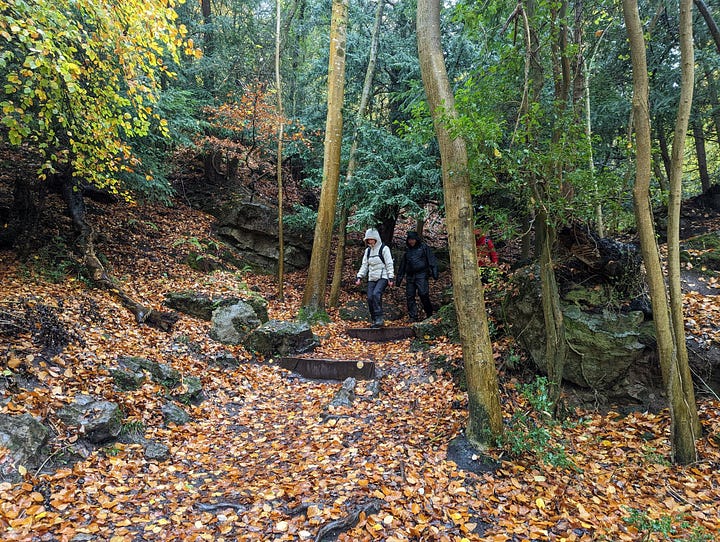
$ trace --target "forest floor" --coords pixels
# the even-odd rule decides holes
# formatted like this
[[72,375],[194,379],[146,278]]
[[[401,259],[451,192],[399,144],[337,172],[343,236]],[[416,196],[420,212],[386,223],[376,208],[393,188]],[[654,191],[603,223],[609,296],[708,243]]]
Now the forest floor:
[[[110,292],[91,288],[67,263],[70,223],[55,201],[57,216],[47,222],[43,248],[28,262],[20,262],[13,252],[0,252],[0,310],[39,309],[54,317],[55,341],[43,342],[36,328],[0,336],[3,377],[1,412],[9,414],[29,413],[55,429],[57,451],[70,446],[79,436],[59,420],[55,412],[83,393],[122,404],[126,426],[170,447],[169,460],[147,460],[140,445],[115,443],[94,451],[77,463],[48,472],[25,472],[22,483],[0,482],[0,537],[4,541],[160,540],[265,541],[559,541],[720,540],[720,400],[711,396],[698,402],[705,434],[698,441],[699,461],[684,467],[670,464],[669,412],[604,413],[576,408],[567,424],[551,424],[529,405],[522,378],[506,369],[514,346],[505,338],[493,344],[500,371],[501,399],[509,434],[525,442],[543,435],[549,439],[534,451],[512,454],[510,446],[468,456],[460,464],[447,457],[460,447],[468,400],[449,371],[434,363],[439,357],[461,359],[460,347],[442,339],[423,347],[407,339],[379,345],[349,338],[344,331],[351,325],[330,310],[331,323],[312,327],[320,342],[316,357],[373,360],[383,373],[379,396],[373,394],[368,382],[359,380],[353,407],[328,406],[341,383],[301,379],[269,360],[255,359],[240,347],[222,345],[208,338],[210,323],[182,315],[170,333],[140,325]],[[197,273],[182,262],[195,241],[212,240],[212,218],[184,206],[90,204],[89,220],[104,234],[98,246],[110,270],[132,296],[150,306],[161,309],[167,292],[191,290],[215,296],[238,295],[250,287],[269,299],[269,318],[291,321],[298,313],[305,276],[300,272],[286,276],[283,301],[277,300],[275,278],[234,270]],[[193,419],[183,426],[164,426],[161,410],[167,390],[151,382],[134,392],[118,392],[108,371],[120,356],[142,356],[201,378],[205,399],[201,404],[184,406]],[[712,291],[688,297],[689,319],[709,329],[719,319]],[[237,368],[217,368],[208,361],[225,350],[244,362]],[[348,286],[341,301],[362,297],[358,290]],[[350,284],[355,271],[348,263],[346,284]],[[402,298],[397,288],[388,299]]]

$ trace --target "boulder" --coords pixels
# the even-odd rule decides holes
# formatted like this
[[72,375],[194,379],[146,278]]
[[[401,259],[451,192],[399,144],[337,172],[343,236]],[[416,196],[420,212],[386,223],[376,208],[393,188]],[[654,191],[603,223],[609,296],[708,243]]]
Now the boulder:
[[241,344],[251,331],[259,327],[262,323],[258,317],[253,307],[242,301],[240,301],[232,305],[219,308],[213,311],[211,320],[212,326],[210,333],[210,337],[224,344],[229,344],[234,345]]
[[348,407],[352,406],[356,396],[355,392],[356,384],[356,380],[351,377],[347,377],[344,381],[340,389],[336,393],[330,403],[330,406],[336,407],[340,407],[344,406]]
[[215,353],[211,355],[207,358],[208,364],[219,367],[229,369],[233,369],[239,367],[240,362],[232,353],[225,351],[220,351],[222,352]]
[[171,390],[181,384],[182,378],[181,374],[171,366],[166,364],[155,362],[146,358],[134,356],[122,356],[118,358],[119,368],[113,374],[114,377],[121,372],[125,373],[120,379],[126,379],[131,373],[136,374],[141,373],[145,370],[149,372],[153,381]]
[[113,440],[119,435],[122,427],[123,414],[118,404],[82,395],[77,395],[74,403],[60,409],[57,413],[58,417],[68,426],[78,427],[80,433],[85,439],[94,444],[102,443]]
[[144,372],[139,364],[131,358],[125,358],[128,362],[119,361],[118,367],[109,368],[109,371],[117,387],[121,391],[131,391],[139,389],[144,383],[146,378]]
[[13,482],[19,481],[22,477],[18,471],[19,466],[29,469],[37,469],[42,462],[51,433],[49,429],[34,418],[28,413],[19,415],[0,414],[0,446],[9,450],[8,454],[0,456],[0,480],[7,480]]
[[191,418],[187,412],[180,407],[172,403],[167,403],[160,407],[166,424],[172,423],[179,426],[189,422]]
[[144,456],[147,460],[152,461],[163,461],[169,458],[170,454],[168,446],[158,442],[154,441],[148,441],[144,449]]
[[195,376],[188,376],[183,379],[183,386],[177,393],[173,394],[172,398],[184,404],[192,404],[196,405],[201,403],[204,399],[204,395],[202,385],[200,379]]
[[428,340],[434,340],[443,336],[456,343],[460,342],[456,312],[454,304],[450,304],[444,305],[430,318],[417,323],[413,324],[416,336],[421,339]]
[[284,356],[312,351],[318,343],[308,323],[302,322],[294,322],[275,320],[271,320],[249,333],[242,344],[249,351],[265,356],[279,355]]
[[268,322],[267,301],[258,294],[251,292],[247,297],[241,298],[236,297],[216,298],[208,296],[207,294],[197,293],[190,291],[184,291],[180,292],[171,292],[166,294],[165,304],[169,307],[179,312],[207,321],[211,321],[212,317],[213,311],[219,308],[230,306],[242,301],[251,306],[260,320],[263,322]]

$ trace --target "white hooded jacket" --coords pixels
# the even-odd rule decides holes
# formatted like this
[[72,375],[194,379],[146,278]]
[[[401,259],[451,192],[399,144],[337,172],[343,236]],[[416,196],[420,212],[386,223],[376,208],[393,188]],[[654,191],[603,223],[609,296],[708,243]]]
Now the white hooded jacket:
[[[361,279],[367,275],[368,281],[376,281],[383,278],[389,281],[394,280],[394,265],[391,252],[389,247],[382,244],[379,232],[375,229],[368,229],[365,234],[364,240],[375,239],[377,243],[369,250],[365,249],[360,270],[358,271],[357,278]],[[382,245],[384,262],[380,257],[379,252]]]

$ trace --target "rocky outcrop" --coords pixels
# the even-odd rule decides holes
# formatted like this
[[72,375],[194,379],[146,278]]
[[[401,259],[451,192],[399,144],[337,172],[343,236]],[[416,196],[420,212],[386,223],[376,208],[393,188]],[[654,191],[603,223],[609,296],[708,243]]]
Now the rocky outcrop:
[[[277,210],[258,203],[237,203],[220,215],[216,227],[219,236],[239,250],[241,263],[263,273],[277,273],[279,256]],[[312,246],[311,236],[304,237],[284,230],[285,272],[308,268]]]
[[66,406],[59,410],[57,414],[64,424],[70,427],[77,427],[79,434],[83,435],[86,440],[94,444],[101,444],[115,439],[120,433],[124,416],[119,406],[115,403],[102,400],[97,400],[91,397],[83,395],[78,395],[72,404]]
[[[566,299],[561,301],[569,349],[564,368],[564,379],[580,386],[597,390],[608,390],[624,378],[633,366],[644,361],[654,353],[655,346],[653,325],[641,311],[619,311],[581,306]],[[531,267],[518,270],[513,279],[513,285],[503,304],[504,319],[512,335],[529,353],[532,359],[541,371],[546,372],[547,366],[545,355],[545,327],[541,302],[540,280]],[[575,299],[589,296],[578,296],[576,291]]]
[[208,295],[189,291],[182,291],[180,292],[170,292],[166,294],[165,304],[169,307],[175,310],[202,320],[210,321],[214,310],[236,304],[241,301],[251,306],[260,320],[264,323],[268,321],[267,301],[260,295],[253,292],[248,292],[247,296],[242,298],[234,297],[212,297]]

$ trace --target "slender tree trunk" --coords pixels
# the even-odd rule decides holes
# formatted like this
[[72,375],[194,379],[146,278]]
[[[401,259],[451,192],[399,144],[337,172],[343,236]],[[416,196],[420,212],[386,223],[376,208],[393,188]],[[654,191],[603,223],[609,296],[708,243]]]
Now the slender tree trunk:
[[658,118],[656,132],[660,149],[660,154],[665,171],[665,178],[669,180],[671,169],[671,160],[670,153],[663,122]]
[[340,293],[342,284],[342,279],[345,255],[346,243],[347,239],[346,234],[348,219],[348,206],[344,203],[341,208],[340,220],[338,227],[338,241],[332,281],[329,299],[329,307],[333,308],[338,306]]
[[710,105],[712,109],[712,113],[711,113],[715,130],[715,140],[720,145],[720,102],[718,99],[718,95],[716,83],[716,79],[714,73],[707,63],[703,63],[703,67],[706,76],[708,93]]
[[[350,183],[356,168],[356,157],[358,145],[358,131],[360,124],[365,117],[372,88],[372,83],[377,62],[379,35],[386,0],[378,0],[375,21],[371,37],[371,45],[362,93],[357,115],[356,126],[351,146],[346,176],[346,186]],[[336,307],[338,303],[345,257],[346,237],[346,231],[349,209],[344,201],[341,210],[341,218],[338,230],[338,244],[329,299],[329,307]]]
[[[682,423],[690,421],[689,435],[681,434],[678,438],[677,460],[682,463],[694,461],[696,455],[694,441],[700,437],[701,429],[696,404],[692,377],[689,365],[685,334],[683,303],[680,275],[680,225],[682,198],[682,179],[685,145],[692,105],[694,86],[694,50],[692,30],[692,0],[680,0],[679,32],[681,59],[681,87],[673,143],[671,159],[670,193],[668,207],[667,241],[670,306],[677,352],[677,366],[671,369],[678,372],[682,388],[680,396],[671,396],[670,400],[677,403],[675,409]],[[688,428],[678,428],[676,430],[686,432]]]
[[277,148],[277,168],[276,173],[278,192],[278,262],[277,291],[278,299],[282,301],[284,298],[284,234],[283,211],[284,200],[283,193],[282,165],[283,159],[283,139],[284,131],[282,94],[281,65],[280,61],[281,39],[280,35],[281,23],[281,0],[276,0],[276,29],[275,52],[275,72],[276,80],[277,112],[279,120]]
[[701,119],[694,119],[692,123],[693,138],[698,165],[698,170],[702,188],[702,192],[705,193],[709,190],[711,183],[710,176],[708,170],[705,143],[705,136]]
[[695,461],[694,432],[695,424],[690,412],[696,406],[688,404],[683,390],[676,352],[676,343],[659,252],[656,242],[649,192],[651,172],[651,135],[649,105],[649,85],[644,38],[636,0],[623,0],[623,10],[630,46],[633,80],[633,95],[632,100],[636,145],[636,174],[633,195],[638,233],[648,280],[661,367],[670,405],[673,460],[683,464]]
[[596,222],[596,229],[599,236],[605,237],[602,204],[599,197],[599,191],[596,177],[595,176],[595,167],[593,154],[592,139],[591,108],[590,91],[590,72],[584,63],[583,68],[586,73],[586,82],[584,90],[585,110],[585,135],[587,140],[589,152],[588,155],[588,161],[589,171],[592,178],[593,188],[596,198],[595,214]]
[[456,117],[454,100],[447,74],[441,45],[439,0],[418,0],[416,20],[421,74],[440,149],[442,174],[455,305],[467,379],[469,416],[466,433],[468,440],[482,447],[493,442],[503,431],[502,415],[499,398],[499,389],[485,309],[484,292],[477,265],[470,183],[467,165],[467,152],[464,139],[452,135],[445,119]]
[[303,297],[302,306],[309,309],[313,312],[324,309],[328,269],[339,184],[340,163],[342,140],[342,110],[344,94],[345,60],[346,38],[348,14],[348,0],[333,0],[330,35],[330,47],[328,81],[328,107],[324,148],[322,186],[313,246],[307,281]]
[[714,19],[706,3],[702,0],[694,0],[694,2],[705,21],[718,51],[720,53],[720,29]]

